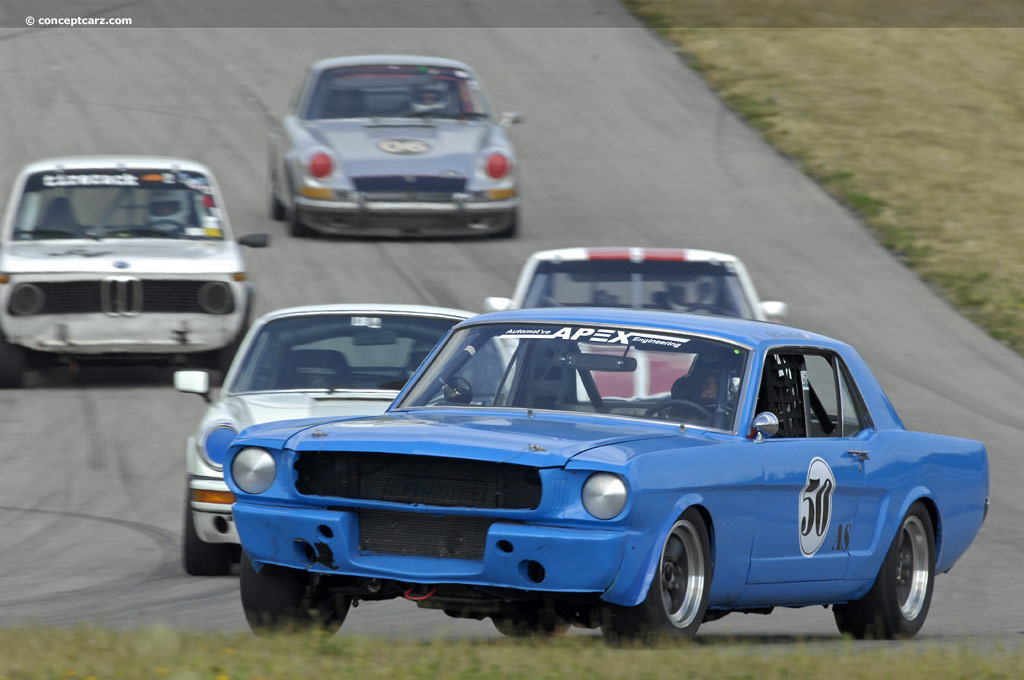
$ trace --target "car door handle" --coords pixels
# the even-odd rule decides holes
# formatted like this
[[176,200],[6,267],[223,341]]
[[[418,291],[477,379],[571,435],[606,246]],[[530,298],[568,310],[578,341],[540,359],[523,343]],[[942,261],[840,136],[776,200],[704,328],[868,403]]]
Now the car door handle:
[[862,450],[848,450],[848,455],[856,458],[861,462],[862,462],[870,458],[869,452]]

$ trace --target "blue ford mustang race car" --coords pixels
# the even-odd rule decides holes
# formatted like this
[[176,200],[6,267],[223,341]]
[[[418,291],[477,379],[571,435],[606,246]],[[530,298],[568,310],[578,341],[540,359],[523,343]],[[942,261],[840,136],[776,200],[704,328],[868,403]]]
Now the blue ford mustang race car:
[[240,583],[243,608],[254,631],[297,622],[337,630],[353,602],[403,597],[455,617],[491,618],[499,631],[511,635],[561,632],[570,625],[599,628],[612,640],[660,635],[693,636],[700,625],[734,611],[766,613],[778,606],[832,605],[838,629],[857,638],[911,637],[921,628],[929,608],[936,574],[948,571],[971,544],[988,510],[987,450],[978,441],[907,431],[860,355],[846,344],[813,333],[762,322],[637,310],[550,308],[488,314],[460,323],[438,346],[383,416],[273,422],[246,429],[228,453],[227,481],[237,500],[233,510],[244,552]]

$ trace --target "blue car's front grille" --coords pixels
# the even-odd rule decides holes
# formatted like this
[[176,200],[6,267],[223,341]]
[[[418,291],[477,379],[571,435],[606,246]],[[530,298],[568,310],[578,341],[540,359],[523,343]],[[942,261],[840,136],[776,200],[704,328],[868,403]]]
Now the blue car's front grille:
[[369,176],[353,177],[353,183],[356,191],[361,192],[370,200],[387,201],[412,201],[443,202],[452,201],[452,194],[465,191],[466,179],[462,177],[452,178],[433,176],[409,175],[389,175],[387,176]]
[[539,471],[535,468],[521,465],[440,457],[383,453],[310,451],[301,453],[295,464],[297,493],[306,495],[452,507],[463,507],[505,509],[536,509],[539,505],[542,491]]
[[480,560],[484,556],[487,533],[493,521],[489,518],[448,516],[440,517],[428,514],[381,511],[364,509],[359,511],[359,550],[372,553]]

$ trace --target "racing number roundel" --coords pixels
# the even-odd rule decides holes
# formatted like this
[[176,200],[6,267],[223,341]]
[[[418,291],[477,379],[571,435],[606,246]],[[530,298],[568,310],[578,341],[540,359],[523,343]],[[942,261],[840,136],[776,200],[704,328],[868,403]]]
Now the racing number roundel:
[[390,139],[380,141],[377,145],[379,149],[388,153],[405,155],[426,153],[431,148],[429,144],[423,141],[415,139]]
[[815,457],[809,465],[806,482],[800,496],[799,521],[799,538],[802,554],[809,557],[815,554],[822,544],[828,532],[832,507],[831,499],[835,489],[835,478],[827,462],[819,457]]

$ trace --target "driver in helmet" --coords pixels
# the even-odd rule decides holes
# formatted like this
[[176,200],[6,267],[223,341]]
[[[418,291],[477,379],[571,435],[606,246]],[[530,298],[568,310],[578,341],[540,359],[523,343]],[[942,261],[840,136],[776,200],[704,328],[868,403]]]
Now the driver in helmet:
[[713,308],[717,305],[719,293],[719,285],[713,276],[701,276],[692,279],[669,282],[664,297],[666,308],[672,311],[698,311]]
[[148,226],[172,235],[178,235],[188,226],[193,226],[189,202],[189,192],[184,190],[157,189],[149,191],[148,218]]
[[446,105],[442,98],[442,93],[436,86],[424,86],[417,89],[414,96],[414,100],[412,104],[412,111],[416,113],[439,111],[446,110]]

